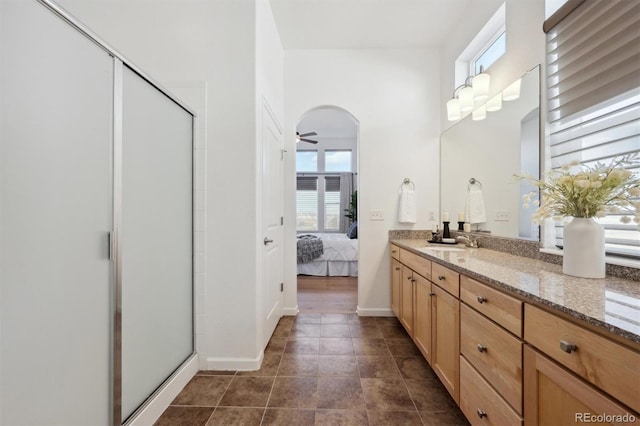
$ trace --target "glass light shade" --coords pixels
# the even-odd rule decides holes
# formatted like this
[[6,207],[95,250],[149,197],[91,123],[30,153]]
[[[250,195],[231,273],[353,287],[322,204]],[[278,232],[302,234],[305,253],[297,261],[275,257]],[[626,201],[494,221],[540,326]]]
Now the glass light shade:
[[520,91],[521,79],[518,79],[515,81],[510,85],[506,88],[504,89],[502,97],[504,101],[509,101],[517,99],[520,97]]
[[486,104],[486,110],[490,112],[499,111],[502,107],[502,93],[498,93],[498,94],[490,99]]
[[476,121],[483,120],[485,119],[487,114],[486,105],[485,106],[484,104],[479,107],[473,111],[472,116],[472,120]]
[[460,101],[460,111],[464,113],[472,110],[474,105],[473,100],[473,90],[471,86],[467,86],[459,91],[458,97]]
[[447,112],[448,120],[451,121],[456,121],[460,119],[461,118],[460,103],[459,99],[455,98],[451,98],[447,103]]
[[483,72],[475,76],[472,80],[473,92],[473,96],[475,101],[482,101],[486,99],[489,94],[490,78],[489,74]]

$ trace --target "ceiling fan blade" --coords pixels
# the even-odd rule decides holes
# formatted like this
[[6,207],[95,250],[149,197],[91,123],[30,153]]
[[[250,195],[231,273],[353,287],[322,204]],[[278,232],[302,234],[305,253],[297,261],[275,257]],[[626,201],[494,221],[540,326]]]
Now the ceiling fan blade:
[[299,134],[300,137],[315,136],[317,136],[317,133],[312,131],[312,132],[305,133],[303,134]]
[[298,140],[309,143],[316,144],[318,143],[318,141],[302,138],[301,138]]

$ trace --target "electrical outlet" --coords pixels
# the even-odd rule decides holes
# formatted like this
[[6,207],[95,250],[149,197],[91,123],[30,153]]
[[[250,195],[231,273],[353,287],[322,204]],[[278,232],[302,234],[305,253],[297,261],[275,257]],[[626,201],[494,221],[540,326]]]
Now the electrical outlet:
[[380,221],[384,220],[384,212],[380,210],[370,210],[370,220],[373,221]]
[[497,210],[499,211],[495,211],[495,221],[509,221],[509,215],[507,211],[501,210]]
[[429,211],[428,214],[428,220],[433,222],[434,220],[435,222],[435,213],[433,211]]

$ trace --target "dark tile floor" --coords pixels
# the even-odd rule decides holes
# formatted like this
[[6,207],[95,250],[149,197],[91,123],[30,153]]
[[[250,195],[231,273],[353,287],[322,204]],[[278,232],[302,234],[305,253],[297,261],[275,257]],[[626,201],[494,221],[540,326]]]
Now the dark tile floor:
[[282,317],[266,349],[261,370],[249,372],[220,372],[204,371],[197,374],[166,410],[156,424],[160,426],[171,425],[243,425],[449,425],[468,425],[467,421],[399,323],[395,318],[359,317],[355,314],[317,313],[302,313],[295,317]]

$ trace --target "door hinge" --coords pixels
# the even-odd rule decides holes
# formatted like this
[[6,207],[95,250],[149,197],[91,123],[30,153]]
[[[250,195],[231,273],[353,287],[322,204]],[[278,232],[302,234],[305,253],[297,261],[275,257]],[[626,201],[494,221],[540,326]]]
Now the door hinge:
[[280,283],[280,291],[283,292],[283,289],[284,283]]
[[284,223],[284,219],[282,216],[280,222],[281,223],[281,227]]
[[285,153],[287,152],[286,150],[282,149],[281,150],[281,160],[284,160]]

